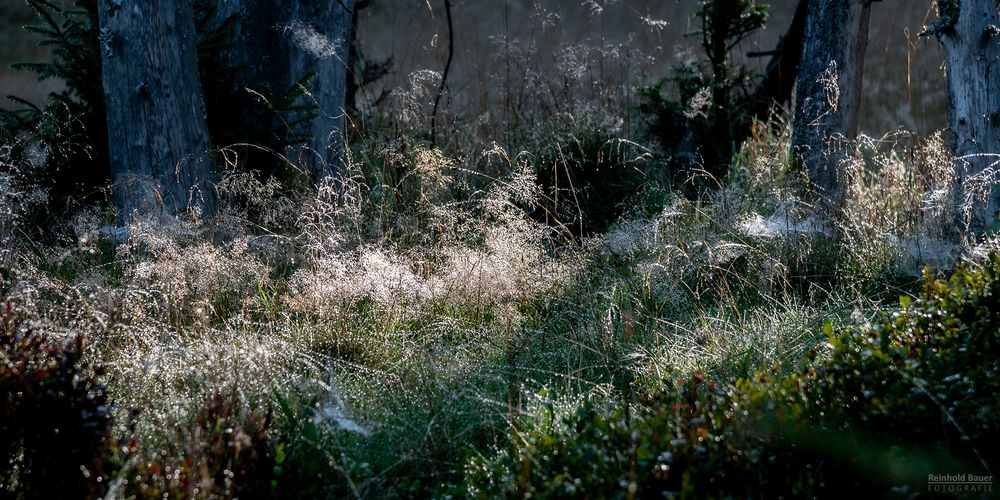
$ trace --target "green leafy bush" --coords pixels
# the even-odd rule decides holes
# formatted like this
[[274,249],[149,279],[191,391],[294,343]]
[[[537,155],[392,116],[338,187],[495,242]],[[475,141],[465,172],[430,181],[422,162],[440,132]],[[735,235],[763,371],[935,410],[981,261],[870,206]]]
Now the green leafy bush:
[[83,361],[83,337],[79,335],[64,343],[28,329],[8,301],[0,317],[0,456],[0,496],[19,498],[58,498],[102,495],[118,465],[114,459],[117,443],[112,439],[113,421],[104,386],[97,380],[103,371]]
[[[681,463],[697,465],[696,456],[719,458],[721,449],[716,444],[729,445],[708,435],[709,429],[723,426],[727,418],[725,393],[716,386],[707,385],[700,375],[660,394],[657,398],[643,402],[636,412],[623,405],[603,405],[587,401],[577,411],[558,424],[553,421],[515,437],[510,450],[489,461],[474,458],[466,468],[472,496],[504,496],[583,497],[608,498],[647,494],[656,489],[666,490],[683,488],[690,479],[709,479],[703,476],[686,473]],[[691,417],[698,412],[697,424],[689,427],[684,420]],[[683,444],[683,450],[694,454],[682,457],[680,447],[675,445]],[[701,441],[711,446],[694,448]]]
[[898,482],[918,486],[929,473],[986,471],[997,464],[1000,456],[994,444],[1000,441],[1000,401],[995,397],[1000,387],[1000,256],[994,255],[981,270],[958,269],[948,280],[933,279],[928,275],[917,299],[903,298],[900,310],[885,317],[877,327],[868,331],[855,330],[834,336],[832,325],[826,326],[833,349],[829,357],[813,353],[806,370],[773,382],[764,379],[746,388],[783,420],[793,419],[806,422],[841,440],[846,439],[860,450],[853,461],[860,468],[882,467],[876,473],[888,475]]
[[278,397],[278,405],[283,425],[274,431],[275,448],[275,464],[272,485],[277,498],[343,498],[360,496],[357,486],[352,482],[350,464],[342,463],[345,457],[332,454],[330,450],[334,443],[330,425],[324,425],[317,414],[320,403],[315,399],[302,397],[297,400],[288,400]]
[[730,385],[708,381],[700,372],[632,405],[587,403],[558,423],[550,414],[517,428],[509,446],[492,458],[472,458],[467,465],[469,492],[473,495],[638,497],[677,494],[683,497],[717,497],[835,496],[853,493],[911,494],[926,490],[928,474],[988,474],[1000,457],[993,445],[1000,440],[1000,378],[1000,257],[993,257],[987,267],[973,271],[959,269],[948,281],[926,277],[922,292],[870,330],[854,329],[837,335],[829,322],[824,328],[832,344],[828,354],[812,350],[797,370],[784,376],[776,371]]
[[634,408],[619,404],[585,403],[563,422],[533,429],[515,437],[512,449],[491,460],[471,459],[467,468],[470,495],[479,496],[519,496],[620,498],[678,496],[684,498],[723,497],[778,497],[789,493],[802,494],[820,491],[822,485],[816,471],[809,465],[799,469],[802,458],[793,445],[751,425],[753,418],[745,406],[746,399],[732,387],[707,380],[700,371],[692,376],[678,381],[652,397],[639,400]]

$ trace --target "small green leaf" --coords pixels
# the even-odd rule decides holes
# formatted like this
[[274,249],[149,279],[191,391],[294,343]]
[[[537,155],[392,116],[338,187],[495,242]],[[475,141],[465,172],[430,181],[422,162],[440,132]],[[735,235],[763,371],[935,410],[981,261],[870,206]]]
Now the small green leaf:
[[275,474],[280,474],[280,465],[284,462],[286,458],[285,449],[285,444],[281,443],[276,447],[275,452],[275,458],[274,458],[276,466],[275,469]]

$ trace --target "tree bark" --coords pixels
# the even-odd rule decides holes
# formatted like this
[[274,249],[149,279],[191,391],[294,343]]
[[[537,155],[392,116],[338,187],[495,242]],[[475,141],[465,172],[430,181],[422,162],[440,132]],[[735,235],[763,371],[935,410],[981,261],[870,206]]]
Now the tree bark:
[[838,167],[846,159],[842,141],[852,139],[857,134],[863,75],[864,57],[867,46],[870,11],[870,0],[809,0],[803,51],[800,61],[796,95],[796,107],[793,125],[792,148],[799,162],[807,168],[811,180],[822,193],[836,203],[844,195]]
[[371,5],[372,0],[356,0],[354,6],[352,14],[351,25],[352,35],[348,49],[346,91],[345,101],[347,111],[352,115],[356,113],[358,109],[356,102],[358,93],[366,82],[363,81],[364,76],[363,59],[360,46],[357,43],[356,33],[358,29],[360,12]]
[[763,78],[754,93],[752,100],[754,117],[759,120],[766,121],[775,105],[782,105],[790,102],[799,70],[799,65],[803,50],[806,19],[808,11],[808,0],[799,0],[791,23],[785,35],[781,37],[766,68]]
[[312,94],[310,98],[318,107],[319,114],[312,124],[310,140],[306,148],[300,148],[298,157],[315,182],[335,174],[340,170],[345,145],[346,89],[348,75],[347,56],[351,43],[354,0],[329,0],[325,2],[310,0],[279,0],[279,10],[286,10],[290,14],[279,39],[279,49],[286,51],[289,64],[283,75],[290,83],[310,72],[316,73],[309,89]]
[[953,152],[958,159],[955,171],[955,188],[961,225],[974,235],[995,229],[1000,202],[1000,193],[993,185],[999,180],[996,173],[1000,151],[1000,37],[1000,17],[997,0],[938,0],[938,7],[941,18],[930,31],[937,35],[943,51],[947,68],[947,85],[949,101],[949,130]]
[[[307,143],[284,153],[310,175],[314,183],[338,172],[343,157],[347,84],[349,76],[348,60],[353,38],[353,20],[355,0],[218,0],[216,18],[222,20],[232,18],[232,29],[235,40],[232,48],[216,56],[220,63],[236,69],[233,91],[249,98],[247,89],[261,93],[265,87],[275,92],[283,92],[310,73],[316,74],[296,106],[316,105],[318,114],[309,126]],[[300,116],[281,117],[273,116],[274,126],[297,121]]]
[[99,4],[100,38],[102,57],[102,77],[107,109],[110,165],[115,185],[115,197],[124,217],[130,217],[134,212],[173,215],[189,207],[196,207],[208,212],[214,211],[215,201],[211,173],[210,146],[197,63],[195,30],[191,1],[184,0],[100,0]]

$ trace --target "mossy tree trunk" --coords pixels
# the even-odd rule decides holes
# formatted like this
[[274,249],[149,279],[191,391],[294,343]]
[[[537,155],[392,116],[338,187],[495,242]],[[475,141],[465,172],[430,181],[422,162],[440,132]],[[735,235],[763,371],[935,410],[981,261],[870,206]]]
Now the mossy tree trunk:
[[[285,103],[285,108],[300,109],[281,116],[276,111],[266,118],[273,127],[286,135],[305,136],[305,143],[284,153],[316,182],[323,178],[337,173],[343,156],[349,54],[354,36],[352,22],[356,0],[220,0],[207,3],[218,8],[216,19],[231,21],[234,41],[231,47],[214,56],[220,64],[235,68],[232,91],[243,99],[257,100],[263,94],[275,99],[308,75],[313,74],[302,94],[292,103]],[[315,118],[299,123],[311,113],[315,113]],[[280,130],[289,123],[295,130]],[[304,109],[315,106],[314,111]]]
[[793,152],[799,161],[808,171],[811,180],[821,193],[836,204],[843,195],[844,188],[839,170],[845,157],[844,140],[854,139],[858,129],[865,52],[867,47],[870,12],[870,0],[809,0],[802,56],[799,64],[792,141]]
[[198,70],[194,18],[190,0],[100,0],[99,4],[100,40],[102,56],[102,78],[107,110],[110,166],[115,185],[114,196],[125,218],[137,213],[144,215],[154,213],[172,215],[192,206],[211,213],[215,206],[210,155],[210,143]]
[[997,0],[938,0],[939,19],[927,33],[938,35],[947,67],[947,85],[949,101],[949,130],[953,152],[958,158],[955,173],[956,202],[964,209],[959,211],[960,223],[972,234],[980,234],[996,229],[997,217],[1000,206],[1000,191],[995,188],[998,178],[1000,146],[1000,17]]

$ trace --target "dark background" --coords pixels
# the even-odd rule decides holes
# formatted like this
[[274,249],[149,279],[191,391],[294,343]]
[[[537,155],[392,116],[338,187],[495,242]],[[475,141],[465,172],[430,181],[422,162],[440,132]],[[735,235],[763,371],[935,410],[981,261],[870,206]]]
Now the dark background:
[[[691,15],[698,3],[693,0],[455,0],[456,55],[450,79],[451,107],[466,116],[490,112],[490,101],[484,97],[511,72],[534,68],[540,72],[556,74],[567,69],[574,47],[616,47],[626,49],[638,80],[622,83],[633,87],[654,82],[689,51],[696,49],[697,37],[684,36],[694,30]],[[946,99],[941,55],[936,40],[918,38],[920,32],[935,16],[932,0],[907,0],[875,3],[866,71],[865,99],[862,110],[862,131],[876,135],[900,127],[925,133],[946,127]],[[413,72],[425,69],[440,71],[445,60],[447,32],[442,0],[379,0],[362,14],[358,39],[371,59],[394,58],[394,71],[366,94],[370,100],[384,89],[406,87]],[[22,0],[0,0],[0,95],[14,94],[37,102],[61,84],[57,81],[38,82],[31,74],[12,72],[10,63],[43,60],[47,55],[34,37],[19,28],[34,19]],[[768,27],[738,49],[740,53],[772,48],[789,23],[796,0],[774,0]],[[503,47],[513,48],[534,65],[511,65]],[[599,67],[592,74],[611,80],[622,75],[612,68],[602,75]],[[642,19],[667,22],[660,31]],[[762,70],[766,60],[755,59],[748,62]],[[5,98],[0,106],[11,107]]]

